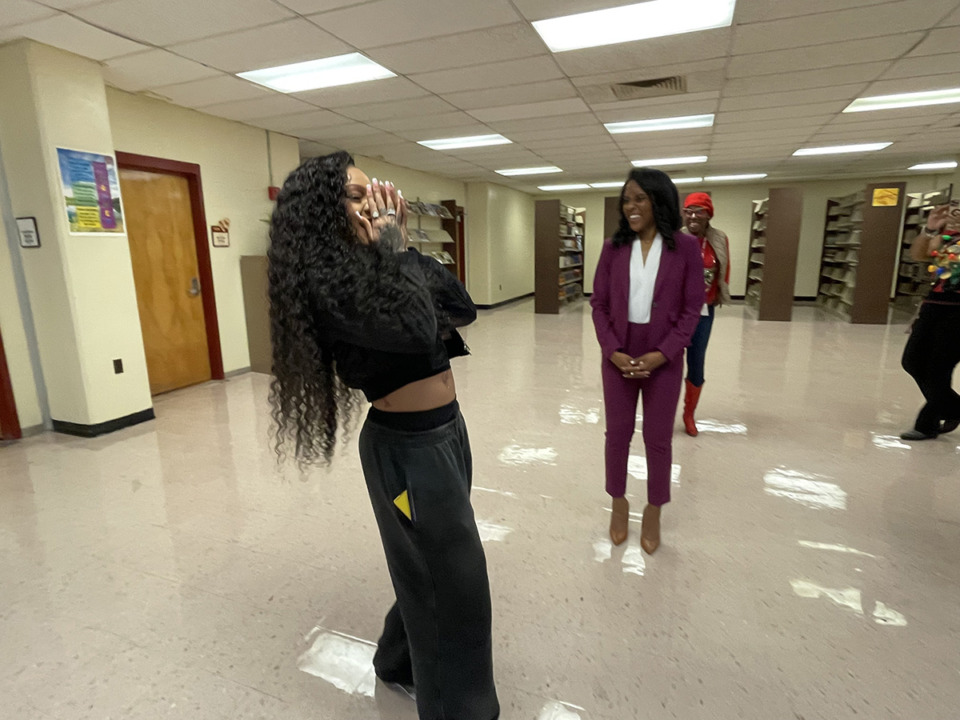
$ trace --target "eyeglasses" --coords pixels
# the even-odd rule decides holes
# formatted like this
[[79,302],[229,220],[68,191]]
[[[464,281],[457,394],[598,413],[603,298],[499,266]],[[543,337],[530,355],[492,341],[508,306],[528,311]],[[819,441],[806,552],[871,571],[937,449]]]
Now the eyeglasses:
[[683,211],[684,215],[699,217],[709,217],[709,212],[705,209],[684,208]]

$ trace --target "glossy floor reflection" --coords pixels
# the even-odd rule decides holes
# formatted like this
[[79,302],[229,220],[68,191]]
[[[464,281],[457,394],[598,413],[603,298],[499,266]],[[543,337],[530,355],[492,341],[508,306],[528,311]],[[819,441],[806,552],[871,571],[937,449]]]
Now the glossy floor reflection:
[[[603,424],[598,352],[585,306],[556,317],[534,316],[530,301],[483,314],[466,334],[475,356],[454,363],[472,439],[476,469],[474,503],[484,533],[494,595],[496,666],[505,720],[949,718],[960,703],[960,436],[909,446],[896,438],[911,422],[921,398],[899,366],[905,326],[862,327],[825,320],[802,308],[790,324],[760,324],[736,306],[717,315],[701,409],[704,432],[695,440],[676,432],[674,501],[664,512],[664,545],[652,559],[639,551],[639,525],[625,546],[611,547],[602,473]],[[392,593],[352,438],[330,472],[278,472],[267,442],[266,377],[250,375],[158,398],[156,422],[92,441],[48,435],[0,448],[0,692],[7,720],[121,720],[209,719],[412,720],[416,714],[408,696],[373,680],[366,669]],[[642,482],[630,479],[633,510],[643,511]]]

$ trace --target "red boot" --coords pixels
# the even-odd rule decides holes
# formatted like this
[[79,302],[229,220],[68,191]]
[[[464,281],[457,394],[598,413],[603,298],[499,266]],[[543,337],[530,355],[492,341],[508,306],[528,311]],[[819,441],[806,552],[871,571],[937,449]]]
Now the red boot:
[[686,389],[684,407],[683,420],[686,432],[690,437],[698,437],[698,430],[696,426],[694,415],[695,410],[698,404],[702,388],[694,386],[689,380],[686,380]]

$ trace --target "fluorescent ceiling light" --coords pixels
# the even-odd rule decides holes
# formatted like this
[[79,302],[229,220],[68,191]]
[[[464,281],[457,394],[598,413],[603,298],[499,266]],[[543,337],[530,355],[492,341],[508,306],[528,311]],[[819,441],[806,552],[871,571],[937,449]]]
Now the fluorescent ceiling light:
[[944,162],[937,162],[918,164],[910,167],[909,170],[916,171],[950,169],[954,169],[958,167],[958,161],[946,161]]
[[704,114],[706,115],[685,116],[624,122],[610,123],[605,124],[606,129],[613,134],[677,130],[711,127],[715,124],[715,114]]
[[590,185],[586,184],[569,184],[565,185],[556,185],[540,186],[539,189],[546,192],[560,191],[579,190],[590,189]]
[[859,98],[851,103],[843,112],[848,113],[885,110],[945,104],[960,103],[960,88],[929,91]]
[[591,183],[589,187],[596,189],[621,188],[625,184],[624,181],[618,181],[614,182],[609,182]]
[[533,22],[533,26],[554,53],[584,48],[602,46],[732,26],[736,0],[649,0],[645,2]]
[[793,153],[794,156],[806,156],[869,152],[878,151],[890,146],[892,142],[883,142],[879,143],[873,143],[831,146],[808,148],[802,148]]
[[537,175],[557,173],[563,172],[561,168],[554,166],[539,167],[523,168],[501,170],[495,171],[499,174],[509,177],[531,175]]
[[755,173],[753,174],[745,174],[727,175],[709,176],[704,179],[709,182],[741,181],[750,180],[759,180],[767,177],[767,173]]
[[638,168],[645,167],[659,167],[703,163],[707,162],[708,156],[691,156],[685,157],[664,158],[633,161],[633,165]]
[[508,144],[513,142],[499,134],[493,134],[491,135],[471,136],[422,141],[417,144],[439,151],[466,148],[472,148]]
[[247,72],[239,73],[239,77],[284,93],[291,93],[352,84],[394,77],[397,75],[359,53],[352,53],[339,56]]
[[685,178],[671,178],[675,185],[686,184],[691,184],[703,182],[703,177],[687,177]]

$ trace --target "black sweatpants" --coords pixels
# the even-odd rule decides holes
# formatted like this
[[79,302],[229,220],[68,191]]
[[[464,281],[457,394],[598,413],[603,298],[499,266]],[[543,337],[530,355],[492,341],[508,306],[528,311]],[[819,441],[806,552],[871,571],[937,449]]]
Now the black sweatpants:
[[960,420],[960,395],[952,389],[952,374],[960,359],[960,305],[941,305],[924,303],[913,327],[902,357],[902,367],[914,378],[926,401],[916,420],[915,429],[923,433],[934,434],[939,432],[941,420]]
[[360,436],[360,454],[367,487],[375,513],[397,599],[388,614],[373,664],[379,677],[389,682],[412,683],[415,687],[420,720],[497,720],[500,710],[493,679],[491,628],[491,603],[485,557],[470,501],[472,460],[465,423],[457,409],[455,419],[431,430],[414,432],[392,429],[367,418]]

